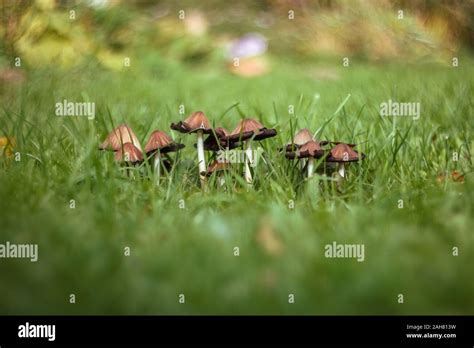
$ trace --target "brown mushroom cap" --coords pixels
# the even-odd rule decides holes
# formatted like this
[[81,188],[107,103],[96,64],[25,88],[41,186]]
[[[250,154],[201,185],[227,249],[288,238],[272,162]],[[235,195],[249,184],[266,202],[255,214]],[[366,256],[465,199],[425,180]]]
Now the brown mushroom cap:
[[[285,147],[279,149],[280,152],[283,151],[283,150],[287,152],[287,153],[294,152],[301,148],[304,145],[299,145],[294,143],[290,143],[290,144],[285,145]],[[329,142],[327,141],[311,140],[317,143],[320,147],[329,144]]]
[[142,161],[143,159],[143,155],[141,151],[135,146],[131,143],[127,143],[122,145],[124,146],[115,152],[115,160],[119,162],[125,162],[135,164]]
[[203,175],[209,176],[216,172],[228,170],[231,166],[230,162],[221,162],[217,160],[214,160],[208,167],[206,172],[200,173]]
[[[304,128],[297,132],[294,138],[292,143],[287,144],[284,148],[280,149],[281,152],[283,149],[287,152],[286,157],[289,158],[293,158],[297,157],[300,158],[304,158],[299,156],[299,154],[291,153],[301,149],[307,143],[304,153],[305,155],[308,149],[309,151],[308,156],[303,157],[315,157],[319,158],[323,155],[314,156],[316,153],[311,154],[313,147],[315,151],[325,151],[320,147],[328,144],[330,142],[315,139],[307,128]],[[315,147],[314,143],[316,143],[318,148]]]
[[[317,143],[321,146],[327,145],[330,142],[326,141],[321,141],[313,138],[310,131],[306,128],[304,128],[297,132],[297,133],[294,138],[292,143],[287,144],[284,148],[279,150],[281,151],[284,149],[287,152],[293,152],[297,150],[306,143],[310,142],[308,141],[313,141]],[[291,157],[289,158],[294,158],[295,156]]]
[[239,121],[239,123],[235,129],[233,130],[232,134],[237,134],[245,132],[257,132],[261,129],[264,128],[263,124],[256,120],[251,118],[246,118],[248,119],[243,119]]
[[297,132],[293,140],[293,144],[300,145],[300,146],[303,145],[308,142],[314,140],[312,135],[308,129],[306,128],[304,128]]
[[148,155],[158,150],[162,153],[165,153],[177,151],[185,147],[184,144],[177,143],[167,134],[165,132],[156,130],[152,132],[148,141],[145,147],[145,153]]
[[234,130],[230,134],[227,139],[232,142],[240,141],[244,141],[249,139],[253,137],[253,140],[259,141],[271,137],[276,136],[277,133],[275,129],[269,129],[263,126],[260,122],[256,120],[251,118],[242,119]]
[[118,151],[127,143],[131,143],[141,151],[141,146],[138,139],[132,129],[126,124],[122,124],[116,128],[108,135],[106,139],[99,147],[99,149],[104,150]]
[[229,134],[229,133],[226,128],[221,127],[217,127],[215,130],[215,134],[220,138],[226,138]]
[[[284,148],[287,152],[295,151],[301,146],[307,142],[313,140],[314,140],[310,132],[307,128],[304,128],[297,132],[293,139],[293,142],[287,144]],[[284,149],[280,149],[281,152]]]
[[229,133],[226,129],[221,127],[217,127],[204,141],[203,144],[204,150],[212,151],[216,152],[223,149],[233,149],[239,147],[240,143],[228,140]]
[[308,157],[320,158],[324,155],[324,151],[321,147],[320,143],[316,141],[311,140],[302,145],[298,150],[300,159],[301,158]]
[[297,151],[290,151],[286,152],[285,156],[290,159],[297,158],[306,158],[310,157],[315,158],[320,158],[324,156],[325,152],[321,147],[320,143],[316,141],[312,140],[310,140],[298,148]]
[[356,151],[351,147],[356,146],[351,144],[339,143],[335,147],[331,149],[330,154],[327,159],[327,162],[336,162],[341,163],[358,161],[365,158],[365,154]]
[[188,116],[184,121],[180,121],[177,123],[172,123],[170,127],[174,130],[187,134],[190,133],[194,133],[198,131],[202,131],[203,133],[208,134],[212,133],[212,129],[208,120],[204,113],[200,111],[197,111]]

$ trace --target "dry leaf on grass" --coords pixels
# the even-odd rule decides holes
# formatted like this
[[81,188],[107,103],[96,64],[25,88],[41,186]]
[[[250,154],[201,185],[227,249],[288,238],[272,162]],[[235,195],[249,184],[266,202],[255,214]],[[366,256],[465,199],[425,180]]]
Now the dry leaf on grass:
[[261,219],[258,231],[257,230],[256,240],[259,246],[268,254],[274,256],[280,255],[283,251],[284,247],[282,241],[275,232],[271,221],[267,216]]
[[11,137],[0,137],[0,156],[5,155],[5,157],[9,158],[13,157],[13,150],[16,144],[15,138]]

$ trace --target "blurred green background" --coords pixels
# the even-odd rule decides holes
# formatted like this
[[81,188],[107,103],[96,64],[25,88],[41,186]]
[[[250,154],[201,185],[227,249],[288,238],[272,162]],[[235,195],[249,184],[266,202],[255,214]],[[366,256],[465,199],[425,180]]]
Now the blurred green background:
[[107,69],[123,69],[123,56],[129,57],[141,65],[146,65],[145,57],[152,51],[163,59],[183,63],[222,63],[222,50],[229,41],[248,32],[259,32],[268,38],[270,51],[280,59],[295,57],[299,60],[317,60],[344,56],[361,58],[376,62],[398,59],[408,62],[432,62],[449,63],[453,54],[465,49],[472,49],[474,42],[473,25],[474,1],[357,1],[326,0],[316,1],[294,0],[241,1],[233,3],[211,0],[198,3],[191,1],[131,1],[109,0],[69,1],[40,0],[36,1],[14,1],[2,0],[2,25],[0,33],[3,52],[1,66],[9,67],[13,57],[21,57],[25,65],[31,68],[47,65],[58,65],[68,68],[88,62],[100,64]]

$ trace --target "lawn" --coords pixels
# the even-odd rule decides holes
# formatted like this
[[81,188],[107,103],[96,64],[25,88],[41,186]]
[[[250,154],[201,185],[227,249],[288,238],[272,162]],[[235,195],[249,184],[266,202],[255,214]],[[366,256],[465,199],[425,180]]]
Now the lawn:
[[[107,71],[90,62],[69,70],[53,67],[30,70],[26,82],[1,90],[0,135],[14,137],[20,158],[0,156],[0,243],[38,243],[39,260],[2,259],[0,263],[0,314],[474,314],[474,255],[473,96],[474,66],[471,58],[465,57],[458,68],[438,65],[368,64],[354,60],[347,68],[338,60],[296,62],[273,57],[271,74],[253,78],[234,77],[218,64],[180,65],[149,53],[133,59],[130,67],[117,72]],[[264,158],[255,169],[253,188],[246,185],[238,167],[227,175],[225,187],[219,187],[212,176],[205,190],[201,190],[197,173],[195,137],[173,132],[169,127],[195,110],[203,110],[214,125],[233,129],[241,117],[252,116],[278,131],[278,136],[260,142]],[[113,153],[97,151],[99,145],[117,124],[129,123],[144,145],[151,131],[161,129],[187,145],[178,155],[174,154],[175,168],[156,185],[146,164],[134,169],[130,177],[114,162]],[[356,143],[367,158],[348,167],[348,178],[339,185],[322,174],[306,180],[297,163],[288,160],[277,150],[290,141],[296,130],[307,127],[321,138]],[[389,100],[421,102],[421,118],[379,116],[379,104]],[[96,102],[96,118],[55,116],[55,103],[63,100]],[[325,244],[356,243],[365,245],[365,260],[325,258]],[[443,179],[441,175],[455,170],[464,175],[464,180]],[[179,114],[179,105],[185,105],[185,114]]]

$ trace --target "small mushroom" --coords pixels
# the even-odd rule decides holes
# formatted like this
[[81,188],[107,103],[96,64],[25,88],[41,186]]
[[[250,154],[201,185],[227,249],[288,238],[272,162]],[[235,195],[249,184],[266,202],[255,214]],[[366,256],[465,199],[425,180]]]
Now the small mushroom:
[[[141,150],[137,148],[134,144],[130,143],[125,143],[119,150],[115,151],[115,160],[128,166],[133,165],[137,165],[143,161],[143,155]],[[129,171],[127,168],[127,175],[129,175]]]
[[219,173],[219,186],[224,186],[225,182],[224,172],[229,169],[231,165],[230,162],[223,162],[216,160],[214,160],[208,167],[206,172],[201,173],[201,175],[210,176],[214,173]]
[[306,128],[304,128],[297,132],[292,142],[286,145],[285,150],[287,152],[291,152],[295,151],[303,145],[310,141],[314,141],[318,143],[319,145],[323,146],[328,144],[330,142],[326,141],[322,141],[314,139],[310,131]]
[[165,132],[156,130],[152,132],[148,141],[145,147],[145,152],[148,157],[154,155],[154,171],[159,179],[161,166],[160,162],[162,154],[166,154],[170,152],[180,151],[179,150],[185,147],[185,145],[176,142],[167,134]]
[[291,159],[296,158],[302,159],[304,158],[308,158],[307,170],[307,174],[308,178],[313,177],[314,167],[314,159],[317,158],[317,159],[321,158],[325,155],[325,151],[322,148],[320,142],[314,140],[310,140],[302,145],[295,151],[291,152],[287,151],[285,155],[286,157]]
[[117,151],[121,149],[123,145],[127,143],[131,143],[142,152],[142,149],[140,143],[137,137],[131,128],[127,124],[122,124],[116,128],[109,134],[105,140],[99,147],[100,150],[104,150]]
[[260,122],[256,120],[251,118],[242,119],[237,126],[229,135],[227,138],[230,141],[245,141],[253,137],[253,140],[259,141],[271,137],[276,136],[277,133],[275,129],[270,129],[263,126]]
[[[198,111],[194,112],[183,121],[176,123],[171,123],[171,129],[178,131],[185,134],[193,133],[197,133],[197,151],[198,157],[199,173],[206,172],[206,166],[204,153],[203,138],[203,134],[211,134],[212,132],[209,121],[203,112]],[[201,176],[201,181],[203,184],[205,177]]]
[[365,154],[357,152],[358,151],[353,150],[354,144],[347,144],[338,142],[336,146],[332,148],[329,155],[326,159],[327,162],[337,163],[337,172],[341,178],[346,178],[345,165],[346,163],[355,162],[361,160],[365,158]]
[[290,159],[299,158],[301,165],[304,165],[304,158],[308,158],[307,171],[308,169],[308,177],[312,177],[314,170],[314,158],[319,158],[323,157],[325,153],[322,147],[323,146],[328,144],[328,141],[322,141],[314,139],[310,131],[306,127],[297,132],[292,142],[285,146],[285,156]]
[[295,136],[294,137],[292,142],[286,145],[285,150],[285,151],[289,152],[294,151],[301,146],[309,141],[310,141],[314,140],[310,132],[307,128],[304,128],[297,132]]
[[249,162],[253,164],[253,154],[251,142],[253,140],[260,141],[270,137],[276,136],[277,133],[275,129],[269,129],[265,127],[259,122],[257,120],[250,118],[242,119],[237,126],[229,135],[226,139],[231,142],[238,142],[243,141],[246,154],[245,165],[245,170],[244,174],[246,182],[250,184],[252,183],[252,176],[250,171]]

